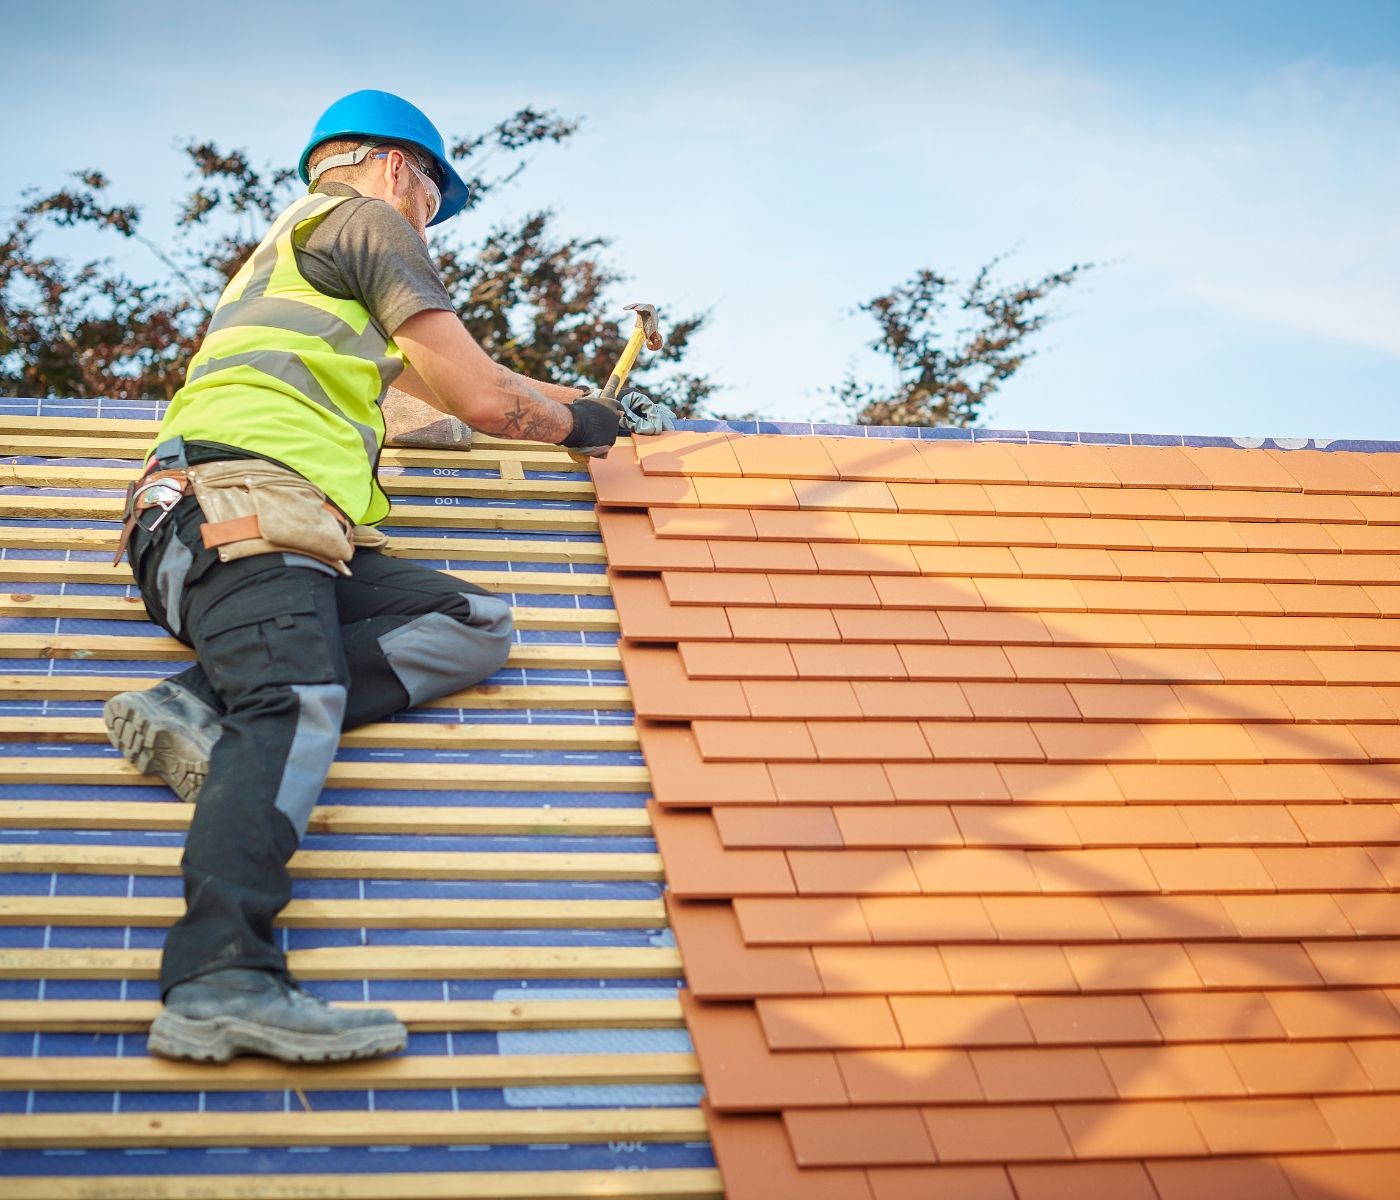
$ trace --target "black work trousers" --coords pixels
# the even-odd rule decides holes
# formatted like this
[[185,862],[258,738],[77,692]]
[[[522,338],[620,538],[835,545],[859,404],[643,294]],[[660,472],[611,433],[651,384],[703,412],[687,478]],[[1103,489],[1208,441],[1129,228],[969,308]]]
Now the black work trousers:
[[137,529],[130,545],[133,569],[150,617],[196,651],[198,663],[174,678],[218,712],[223,726],[194,812],[182,861],[186,911],[167,935],[160,976],[162,995],[177,983],[221,968],[248,967],[286,973],[286,959],[273,940],[272,922],[291,897],[287,864],[303,834],[344,730],[479,682],[505,663],[511,642],[511,613],[505,601],[461,580],[372,550],[358,550],[347,578],[313,559],[274,552],[223,564],[200,540],[204,515],[190,496],[151,531]]

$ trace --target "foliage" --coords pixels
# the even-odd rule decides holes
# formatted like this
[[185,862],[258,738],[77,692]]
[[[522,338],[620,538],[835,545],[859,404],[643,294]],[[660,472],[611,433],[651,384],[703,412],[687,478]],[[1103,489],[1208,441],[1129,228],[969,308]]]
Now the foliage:
[[[9,228],[0,230],[0,395],[169,399],[181,385],[186,363],[199,343],[219,294],[255,246],[272,218],[295,197],[300,187],[291,169],[255,169],[244,150],[224,152],[211,142],[190,142],[180,147],[189,159],[193,188],[179,207],[172,234],[164,244],[146,235],[140,208],[110,202],[106,177],[98,171],[76,172],[67,186],[49,195],[28,189]],[[561,238],[552,230],[553,214],[545,210],[493,229],[474,246],[438,232],[432,248],[454,303],[466,326],[494,358],[524,375],[557,382],[604,381],[627,339],[618,287],[627,278],[604,258],[610,242],[603,238]],[[480,135],[454,140],[448,149],[472,189],[472,209],[521,174],[535,148],[568,140],[578,123],[527,107]],[[697,415],[716,384],[678,368],[707,313],[665,320],[666,348],[640,361],[632,378],[683,415]],[[160,260],[164,284],[139,283],[105,257],[77,264],[40,252],[41,234],[79,226],[100,230],[144,246]]]
[[983,266],[965,287],[929,269],[919,270],[912,278],[858,307],[875,318],[880,334],[869,346],[892,360],[894,384],[859,381],[850,375],[834,390],[839,403],[858,423],[873,425],[972,425],[979,419],[989,398],[1036,353],[1024,344],[1050,320],[1043,304],[1055,291],[1069,286],[1096,263],[1077,264],[1030,282],[1000,286],[991,281],[1000,257]]

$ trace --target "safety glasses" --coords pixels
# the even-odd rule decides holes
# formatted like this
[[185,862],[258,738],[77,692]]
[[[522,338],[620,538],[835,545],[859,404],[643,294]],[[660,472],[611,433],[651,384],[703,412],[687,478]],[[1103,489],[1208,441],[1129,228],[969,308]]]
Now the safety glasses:
[[[412,153],[399,147],[395,147],[404,156],[404,160],[417,177],[422,181],[428,203],[428,210],[425,223],[431,223],[434,217],[441,207],[442,199],[441,189],[434,177],[435,173]],[[378,151],[371,156],[377,158],[387,158],[390,151]]]

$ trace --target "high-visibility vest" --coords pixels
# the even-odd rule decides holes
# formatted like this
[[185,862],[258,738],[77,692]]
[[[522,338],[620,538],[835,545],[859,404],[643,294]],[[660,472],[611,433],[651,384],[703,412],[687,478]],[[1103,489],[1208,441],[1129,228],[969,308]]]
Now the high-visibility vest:
[[282,463],[317,485],[357,524],[375,524],[388,514],[390,505],[376,478],[376,468],[385,433],[380,405],[391,382],[403,371],[405,359],[393,341],[358,300],[333,298],[317,290],[299,271],[292,242],[297,230],[322,219],[348,197],[312,193],[295,201],[277,217],[264,239],[226,287],[214,311],[207,333],[189,367],[184,385],[171,401],[156,444],[176,435],[238,447]]

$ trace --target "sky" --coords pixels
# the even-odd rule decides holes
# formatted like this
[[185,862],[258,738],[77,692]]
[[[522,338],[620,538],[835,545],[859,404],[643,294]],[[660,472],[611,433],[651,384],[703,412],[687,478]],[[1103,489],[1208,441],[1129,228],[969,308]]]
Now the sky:
[[[229,5],[0,2],[11,113],[0,171],[0,220],[11,213],[22,187],[56,188],[74,167],[103,168],[115,197],[143,205],[152,230],[162,229],[188,184],[178,142],[193,137],[247,150],[255,162],[294,164],[319,111],[340,95],[369,86],[398,92],[424,109],[448,136],[482,130],[520,107],[552,108],[583,123],[568,145],[541,149],[516,183],[455,223],[463,239],[538,208],[554,209],[561,233],[611,238],[610,261],[631,277],[617,298],[712,314],[686,362],[723,385],[715,407],[791,420],[835,419],[831,389],[848,373],[885,381],[890,367],[867,349],[876,326],[857,306],[926,267],[962,279],[1003,253],[1002,279],[1013,283],[1081,262],[1098,264],[1056,300],[1034,357],[991,401],[983,424],[1001,428],[1383,439],[1400,438],[1400,11],[1394,0],[1175,0],[1167,6],[1081,0],[905,0],[594,3],[534,0],[386,5],[347,0],[300,10],[256,0]],[[131,258],[132,269],[159,277],[158,263]]]

